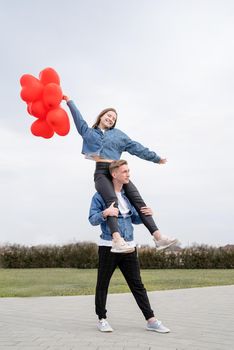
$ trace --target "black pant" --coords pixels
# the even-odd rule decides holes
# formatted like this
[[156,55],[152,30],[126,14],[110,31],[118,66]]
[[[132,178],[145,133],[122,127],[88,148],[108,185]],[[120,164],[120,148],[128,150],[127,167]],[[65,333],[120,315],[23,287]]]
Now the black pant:
[[100,246],[98,251],[99,257],[99,261],[95,300],[96,313],[99,319],[106,318],[106,304],[108,289],[111,277],[117,267],[120,269],[134,297],[146,320],[152,317],[154,317],[154,313],[150,305],[146,290],[141,280],[139,264],[136,250],[131,253],[123,253],[119,254],[110,252],[111,247]]
[[[109,172],[109,167],[110,163],[99,162],[101,163],[96,163],[96,168],[94,176],[95,186],[96,190],[100,193],[105,202],[108,208],[114,201],[115,203],[114,207],[118,207],[118,200],[113,187],[112,178]],[[147,228],[151,234],[158,229],[156,225],[152,216],[142,214],[140,209],[146,205],[136,187],[130,180],[129,183],[124,185],[123,187],[126,195],[139,214],[143,223]],[[118,225],[117,218],[113,216],[107,216],[107,223],[110,229],[111,233],[119,231]]]

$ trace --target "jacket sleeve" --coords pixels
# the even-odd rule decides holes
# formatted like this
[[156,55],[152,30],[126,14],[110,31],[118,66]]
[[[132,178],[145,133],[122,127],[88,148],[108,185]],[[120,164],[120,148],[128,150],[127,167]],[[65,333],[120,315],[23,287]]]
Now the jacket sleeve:
[[143,145],[136,141],[131,140],[126,134],[124,134],[125,138],[125,147],[124,151],[128,151],[127,152],[140,158],[145,160],[150,161],[157,163],[160,163],[158,162],[162,159],[153,151],[151,151],[147,148],[143,146]]
[[73,101],[71,100],[70,99],[67,103],[68,106],[71,112],[75,125],[77,129],[77,130],[81,136],[83,136],[89,128],[87,123],[83,118],[80,112]]
[[106,221],[106,218],[103,217],[103,211],[105,208],[101,200],[99,199],[97,195],[94,195],[92,199],[90,208],[89,213],[89,221],[91,225],[95,226],[99,225],[105,221]]

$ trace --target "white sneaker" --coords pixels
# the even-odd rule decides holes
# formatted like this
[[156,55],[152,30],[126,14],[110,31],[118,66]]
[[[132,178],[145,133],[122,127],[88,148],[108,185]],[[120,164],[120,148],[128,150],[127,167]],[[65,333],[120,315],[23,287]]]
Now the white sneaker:
[[101,319],[100,321],[99,319],[97,326],[99,330],[99,331],[104,332],[113,332],[113,329],[112,328],[106,319]]
[[170,331],[170,329],[164,326],[161,321],[157,320],[155,322],[149,323],[148,321],[146,328],[146,329],[150,331],[154,331],[160,333],[169,333]]
[[127,241],[126,243],[122,237],[121,239],[115,242],[116,241],[111,241],[113,242],[112,245],[111,252],[114,253],[130,253],[134,251],[136,249],[132,247],[130,247],[127,243]]
[[179,243],[177,239],[175,238],[171,238],[164,236],[159,240],[155,240],[157,239],[153,238],[154,242],[155,242],[156,250],[162,250],[167,248],[178,243]]

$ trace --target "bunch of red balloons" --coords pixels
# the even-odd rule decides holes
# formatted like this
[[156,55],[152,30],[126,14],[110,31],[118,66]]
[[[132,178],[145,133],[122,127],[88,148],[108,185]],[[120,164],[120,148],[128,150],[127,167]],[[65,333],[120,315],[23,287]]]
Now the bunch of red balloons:
[[31,124],[31,131],[33,135],[47,138],[51,138],[55,133],[61,136],[67,135],[70,129],[70,124],[68,116],[65,110],[60,106],[63,96],[62,90],[60,86],[60,78],[56,71],[52,68],[44,68],[39,75],[39,79],[29,74],[24,74],[20,79],[20,83],[22,87],[20,95],[23,101],[27,102],[27,112],[38,119]]

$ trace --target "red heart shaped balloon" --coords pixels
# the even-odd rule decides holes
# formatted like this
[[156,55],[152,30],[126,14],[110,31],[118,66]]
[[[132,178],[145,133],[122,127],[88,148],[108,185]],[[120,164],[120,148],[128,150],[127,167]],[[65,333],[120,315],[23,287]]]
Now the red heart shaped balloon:
[[53,83],[49,83],[44,87],[42,100],[43,100],[44,105],[49,109],[55,108],[58,107],[62,100],[63,94],[61,88],[58,84]]
[[27,74],[26,74],[22,76],[20,80],[20,84],[22,85],[22,89],[20,95],[23,100],[28,103],[40,99],[42,96],[44,86],[43,85],[38,79],[31,75]]
[[20,79],[20,83],[22,87],[20,94],[21,98],[27,103],[27,110],[29,114],[37,118],[38,118],[31,126],[31,131],[33,135],[47,138],[51,138],[54,134],[54,132],[61,136],[67,135],[70,129],[70,122],[66,111],[62,108],[60,106],[63,96],[62,90],[60,86],[60,78],[57,72],[52,67],[47,67],[40,72],[39,79],[29,74],[24,74]]
[[66,112],[63,108],[59,107],[48,112],[46,118],[46,120],[48,123],[58,135],[63,136],[67,135],[70,129],[70,124],[68,116]]
[[54,83],[60,85],[60,79],[58,73],[52,68],[49,67],[44,69],[40,72],[39,77],[40,81],[45,85],[46,85],[50,83]]
[[47,114],[48,110],[44,105],[42,101],[43,100],[38,100],[31,103],[30,111],[32,115],[38,118],[45,119]]
[[34,84],[35,82],[39,82],[39,80],[37,78],[32,75],[28,74],[23,74],[25,75],[22,75],[20,79],[20,83],[22,87],[24,86],[28,86]]
[[32,115],[31,109],[32,103],[33,102],[29,102],[27,105],[27,110],[30,115]]
[[50,138],[54,135],[54,131],[48,123],[44,120],[38,119],[31,125],[31,130],[32,134],[36,136],[40,136],[44,138]]

